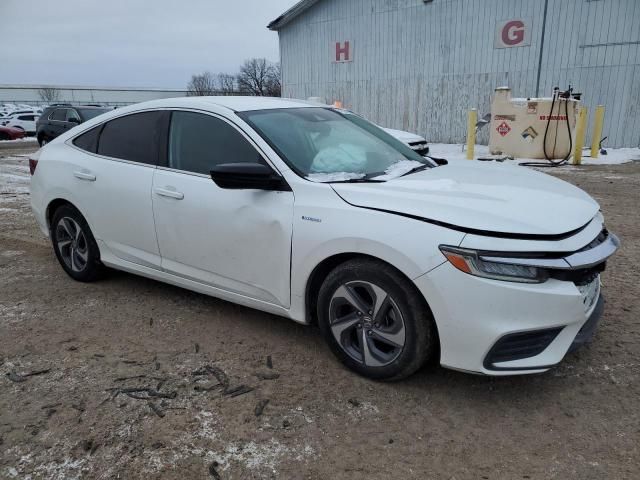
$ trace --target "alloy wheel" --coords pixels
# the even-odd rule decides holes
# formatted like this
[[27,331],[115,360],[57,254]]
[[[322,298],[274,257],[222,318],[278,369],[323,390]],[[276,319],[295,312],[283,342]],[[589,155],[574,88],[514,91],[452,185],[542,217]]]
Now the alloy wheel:
[[329,316],[331,330],[337,342],[348,355],[358,362],[371,367],[380,367],[390,364],[399,356],[403,349],[406,337],[404,319],[398,306],[391,296],[383,289],[373,283],[361,281],[353,281],[341,285],[334,293],[330,301]]
[[66,266],[74,272],[80,272],[84,270],[87,265],[89,254],[88,243],[86,237],[79,224],[72,217],[62,217],[56,226],[56,243],[62,259]]

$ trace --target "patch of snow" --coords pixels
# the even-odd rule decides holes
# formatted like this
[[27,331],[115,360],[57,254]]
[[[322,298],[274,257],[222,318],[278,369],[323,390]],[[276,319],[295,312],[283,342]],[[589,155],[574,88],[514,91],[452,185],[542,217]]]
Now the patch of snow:
[[17,478],[18,476],[18,472],[14,467],[10,467],[7,469],[7,473],[10,478]]
[[[87,459],[81,459],[73,460],[69,458],[65,458],[62,462],[52,462],[36,466],[33,470],[34,473],[42,474],[42,478],[65,480],[69,480],[80,479],[84,477],[81,470]],[[40,474],[36,476],[40,479]]]
[[[589,151],[585,149],[582,159],[582,165],[611,165],[622,164],[634,161],[640,161],[640,148],[606,148],[608,154],[604,155],[600,154],[598,158],[585,157],[584,155],[589,155]],[[429,144],[430,150],[429,156],[448,159],[451,162],[466,161],[466,149],[464,152],[461,144],[447,144],[436,143]],[[490,154],[488,146],[484,145],[475,145],[475,158],[484,157],[493,157],[500,158],[500,156],[495,156]],[[509,164],[518,164],[524,162],[544,162],[544,159],[517,158],[512,161],[507,159],[504,163]],[[571,166],[571,160],[567,166]]]
[[304,457],[313,455],[315,452],[311,446],[307,445],[300,449],[290,448],[273,438],[269,441],[262,444],[258,444],[252,441],[243,445],[235,444],[231,444],[226,447],[223,454],[214,455],[215,460],[220,464],[222,470],[225,471],[229,468],[232,462],[238,463],[243,465],[248,469],[258,471],[264,469],[269,469],[273,474],[277,473],[276,467],[283,456],[291,456],[298,461],[302,461]]
[[582,157],[582,164],[589,165],[607,165],[627,163],[633,161],[640,161],[640,148],[606,148],[607,155],[600,154],[597,158]]
[[14,250],[6,250],[2,252],[1,251],[0,256],[7,257],[14,257],[19,256],[25,253],[24,251]]
[[213,415],[211,412],[205,411],[204,410],[196,414],[196,418],[200,423],[200,427],[196,434],[198,437],[212,440],[216,438],[216,432],[214,431],[214,427],[217,423],[217,419]]
[[414,168],[423,166],[425,163],[419,161],[411,160],[402,160],[393,164],[386,169],[384,174],[373,178],[375,180],[390,180],[401,176],[409,172]]
[[25,136],[25,137],[19,139],[9,140],[0,140],[0,144],[12,144],[21,143],[25,142],[36,143],[36,139],[33,137],[29,137]]
[[319,183],[333,182],[340,181],[345,181],[353,179],[358,179],[362,178],[366,175],[362,173],[342,172],[333,172],[331,173],[314,173],[308,174],[306,178],[311,181]]

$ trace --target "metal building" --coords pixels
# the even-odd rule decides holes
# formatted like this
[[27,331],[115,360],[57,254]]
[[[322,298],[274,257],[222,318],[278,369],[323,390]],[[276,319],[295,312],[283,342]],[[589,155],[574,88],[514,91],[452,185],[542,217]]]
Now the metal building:
[[489,112],[491,95],[496,87],[509,85],[516,97],[549,96],[554,85],[564,89],[570,84],[584,93],[583,98],[591,113],[598,104],[606,105],[605,133],[608,146],[640,146],[640,0],[303,0],[268,25],[279,34],[284,96],[297,98],[320,97],[329,102],[340,100],[347,107],[384,126],[418,132],[433,142],[462,142],[465,136],[466,111],[474,106],[482,114]]

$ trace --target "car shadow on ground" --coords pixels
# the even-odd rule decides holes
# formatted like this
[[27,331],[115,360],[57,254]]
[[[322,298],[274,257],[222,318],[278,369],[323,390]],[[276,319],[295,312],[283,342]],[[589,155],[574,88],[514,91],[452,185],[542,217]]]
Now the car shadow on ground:
[[[512,398],[524,400],[543,390],[552,391],[557,388],[565,388],[567,375],[573,370],[577,363],[585,364],[583,356],[589,356],[589,345],[567,356],[561,364],[544,373],[525,375],[512,375],[495,377],[451,370],[432,362],[408,378],[394,382],[381,382],[365,379],[350,371],[336,360],[325,342],[317,326],[299,324],[291,320],[161,282],[120,271],[110,270],[107,277],[99,283],[120,290],[131,292],[137,297],[147,295],[158,300],[163,308],[182,309],[187,323],[189,314],[195,314],[191,321],[197,323],[202,336],[208,330],[233,331],[242,336],[247,348],[251,348],[251,339],[269,344],[267,348],[276,351],[283,348],[295,350],[302,356],[308,356],[310,362],[320,362],[339,376],[350,376],[382,390],[393,389],[431,393],[440,392],[446,396],[467,396],[472,394],[480,399],[488,400],[506,395]],[[193,329],[181,330],[187,336],[191,338]],[[174,338],[175,343],[180,343],[181,338]]]

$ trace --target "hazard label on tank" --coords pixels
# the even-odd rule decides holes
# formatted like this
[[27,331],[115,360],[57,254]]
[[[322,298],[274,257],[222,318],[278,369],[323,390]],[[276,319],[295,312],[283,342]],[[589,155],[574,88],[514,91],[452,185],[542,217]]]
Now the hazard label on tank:
[[511,131],[511,127],[505,122],[503,121],[496,129],[499,134],[504,137],[505,136]]

